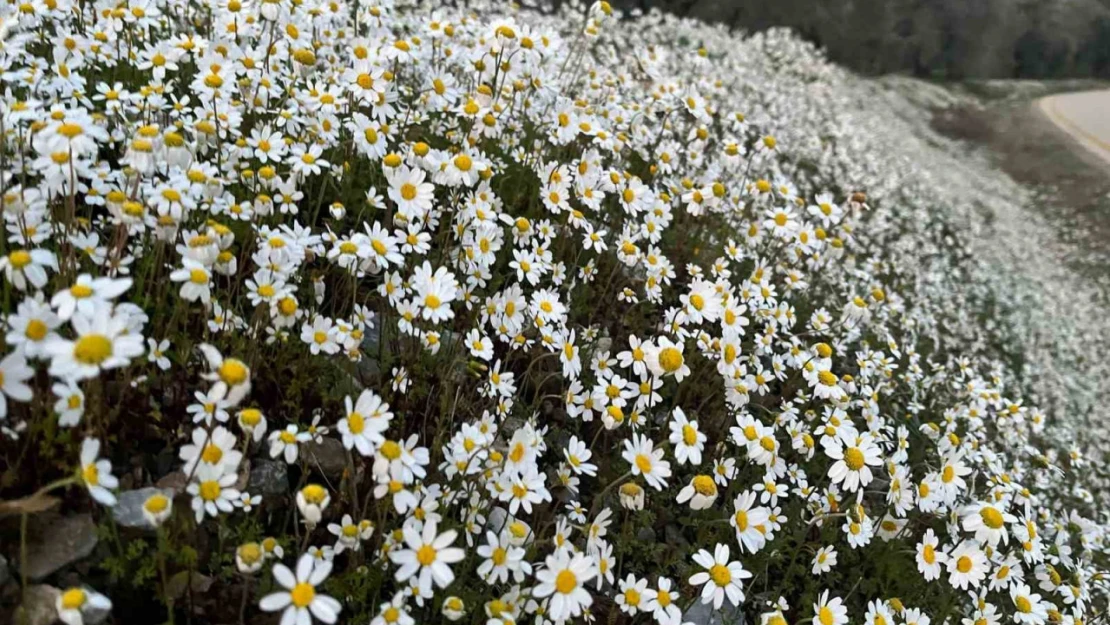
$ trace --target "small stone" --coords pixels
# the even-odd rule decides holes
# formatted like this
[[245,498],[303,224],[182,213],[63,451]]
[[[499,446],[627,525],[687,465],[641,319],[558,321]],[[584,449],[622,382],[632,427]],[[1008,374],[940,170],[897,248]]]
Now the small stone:
[[690,545],[683,535],[681,528],[673,524],[668,524],[665,528],[665,539],[668,544],[677,549],[682,549]]
[[612,338],[607,336],[603,336],[598,339],[594,349],[594,353],[601,353],[610,351],[612,348]]
[[337,438],[324,437],[319,443],[311,442],[305,444],[303,449],[309,468],[320,472],[330,478],[340,478],[347,465],[346,450]]
[[8,562],[6,558],[2,555],[0,555],[0,588],[10,579],[10,572]]
[[283,461],[257,459],[251,466],[247,489],[252,495],[270,496],[284,494],[289,491],[288,467]]
[[98,540],[96,526],[89,513],[66,517],[55,514],[37,516],[31,526],[37,529],[29,533],[27,551],[27,563],[20,562],[20,568],[30,578],[37,581],[72,563],[89,556],[96,547]]
[[238,468],[238,478],[234,486],[235,489],[246,493],[249,482],[250,471],[252,467],[252,463],[250,459],[246,458],[241,463]]
[[637,533],[636,537],[638,542],[647,543],[656,543],[656,533],[651,527],[642,527]]
[[51,625],[58,620],[57,601],[61,594],[60,589],[47,585],[32,585],[27,588],[23,605],[16,613],[13,623],[26,623],[26,625]]
[[184,597],[190,586],[193,594],[198,595],[207,592],[212,586],[214,582],[213,578],[194,572],[182,571],[170,577],[167,586],[167,594],[175,600]]
[[113,517],[118,525],[124,527],[150,529],[154,529],[153,525],[149,523],[144,514],[143,507],[146,501],[152,496],[160,493],[171,499],[175,496],[174,490],[167,488],[146,487],[140,489],[125,491],[118,494],[118,503],[112,510]]
[[715,610],[712,605],[703,603],[699,600],[690,606],[682,616],[682,622],[697,625],[742,625],[744,621],[743,613],[729,601],[725,601],[720,610]]
[[183,471],[175,471],[164,476],[154,484],[158,488],[172,490],[175,494],[179,494],[185,492],[188,482],[188,477]]

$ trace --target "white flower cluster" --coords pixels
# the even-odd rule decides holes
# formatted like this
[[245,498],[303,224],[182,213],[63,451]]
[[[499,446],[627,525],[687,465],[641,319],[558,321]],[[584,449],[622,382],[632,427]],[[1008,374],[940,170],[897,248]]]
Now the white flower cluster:
[[[240,538],[233,560],[244,577],[266,570],[269,592],[253,603],[288,624],[368,617],[374,625],[464,619],[496,625],[630,619],[677,625],[693,602],[736,606],[762,623],[875,624],[1081,624],[1106,608],[1106,529],[1097,474],[1085,480],[1063,386],[1021,369],[1007,340],[1025,328],[1011,308],[995,303],[1009,285],[973,254],[966,199],[937,193],[928,174],[905,171],[904,125],[869,94],[791,36],[775,30],[743,41],[723,29],[655,15],[622,18],[605,1],[548,12],[513,11],[497,3],[434,9],[387,0],[29,0],[0,6],[0,64],[6,91],[0,110],[6,356],[0,362],[0,423],[8,440],[71,428],[81,434],[78,481],[98,504],[115,507],[120,480],[111,473],[134,442],[172,440],[191,513],[175,514],[174,498],[155,494],[142,506],[162,545],[207,531]],[[251,463],[285,462],[302,481],[291,492],[263,497],[245,491]],[[59,599],[59,615],[70,624],[111,603],[90,589],[72,588]],[[1051,397],[1065,436],[1046,436],[1046,413],[1022,400],[1024,387]],[[330,479],[318,456],[328,449],[345,468]],[[45,485],[25,466],[15,480],[34,493]],[[1031,340],[1017,354],[1046,349]]]

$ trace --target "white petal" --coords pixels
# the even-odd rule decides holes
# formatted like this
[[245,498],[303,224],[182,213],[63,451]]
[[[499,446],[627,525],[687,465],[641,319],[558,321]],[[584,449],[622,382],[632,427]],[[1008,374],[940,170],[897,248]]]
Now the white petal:
[[291,594],[287,592],[276,592],[268,595],[262,598],[259,603],[260,609],[267,612],[277,611],[291,604]]

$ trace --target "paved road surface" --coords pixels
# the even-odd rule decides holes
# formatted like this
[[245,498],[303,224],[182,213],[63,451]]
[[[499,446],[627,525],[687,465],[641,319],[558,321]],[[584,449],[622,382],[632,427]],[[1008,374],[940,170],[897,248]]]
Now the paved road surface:
[[1053,122],[1073,137],[1090,152],[1110,164],[1110,90],[1100,90],[1053,95],[1042,98],[1036,102],[1041,111]]

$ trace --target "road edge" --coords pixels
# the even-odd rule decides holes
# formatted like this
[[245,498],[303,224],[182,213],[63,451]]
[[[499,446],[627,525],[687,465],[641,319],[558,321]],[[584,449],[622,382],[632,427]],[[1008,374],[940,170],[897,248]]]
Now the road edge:
[[1069,138],[1071,142],[1077,144],[1082,148],[1079,152],[1090,157],[1083,159],[1089,161],[1103,169],[1110,170],[1110,143],[1092,135],[1084,130],[1061,114],[1056,108],[1055,101],[1059,96],[1068,94],[1053,94],[1036,99],[1032,103],[1033,107],[1042,117],[1053,125],[1056,129]]

